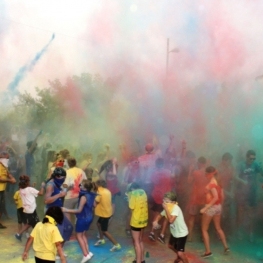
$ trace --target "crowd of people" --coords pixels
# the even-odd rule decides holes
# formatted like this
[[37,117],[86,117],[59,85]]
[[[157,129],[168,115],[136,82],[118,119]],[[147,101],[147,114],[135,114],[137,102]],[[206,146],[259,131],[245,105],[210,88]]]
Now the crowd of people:
[[[121,250],[121,245],[114,236],[114,232],[109,232],[109,227],[115,213],[116,202],[123,202],[126,210],[121,212],[125,222],[125,230],[127,235],[132,237],[135,253],[134,263],[145,262],[145,254],[143,241],[144,232],[149,228],[148,237],[152,242],[159,241],[165,245],[168,231],[169,235],[168,247],[175,252],[175,262],[189,263],[184,249],[187,242],[195,242],[198,237],[203,240],[205,252],[201,255],[204,259],[213,255],[210,248],[209,227],[212,220],[223,247],[223,253],[230,253],[226,235],[232,233],[225,233],[223,229],[230,229],[233,223],[240,239],[246,237],[253,243],[256,223],[259,182],[259,175],[262,175],[262,168],[256,160],[256,151],[248,150],[244,159],[235,166],[233,162],[233,155],[228,152],[224,153],[219,163],[212,166],[209,160],[203,156],[197,158],[194,152],[187,149],[186,142],[182,142],[180,149],[176,149],[174,136],[170,136],[169,144],[163,150],[155,141],[146,144],[143,150],[134,152],[130,150],[124,145],[120,146],[118,156],[112,154],[108,144],[99,154],[94,162],[92,153],[86,152],[73,157],[68,149],[59,150],[48,142],[43,145],[37,161],[35,157],[38,146],[37,142],[43,132],[39,132],[33,141],[26,142],[27,149],[24,155],[12,145],[12,140],[2,140],[0,147],[0,221],[3,214],[7,216],[6,203],[6,191],[11,192],[17,208],[18,231],[14,235],[18,242],[22,240],[23,232],[28,237],[24,252],[22,256],[23,260],[27,259],[29,248],[33,245],[36,262],[55,262],[55,258],[60,258],[62,262],[66,262],[66,254],[63,249],[65,242],[69,240],[72,235],[74,228],[77,241],[83,254],[82,263],[89,261],[95,255],[89,250],[88,237],[88,231],[94,218],[97,217],[98,239],[94,246],[101,246],[105,244],[107,238],[112,244],[111,252]],[[44,195],[45,212],[44,221],[40,222],[36,210],[37,206],[36,197]],[[4,225],[0,222],[0,229],[5,229]],[[236,217],[231,216],[235,210]],[[122,194],[126,198],[119,198]]]

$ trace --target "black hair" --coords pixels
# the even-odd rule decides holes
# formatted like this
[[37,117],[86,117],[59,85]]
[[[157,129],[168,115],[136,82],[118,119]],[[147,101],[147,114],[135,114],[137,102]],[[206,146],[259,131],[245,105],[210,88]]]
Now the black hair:
[[251,155],[256,155],[256,152],[253,150],[248,150],[246,154],[246,157],[249,157]]
[[[46,212],[45,215],[47,215],[53,218],[56,222],[56,223],[61,224],[62,224],[64,217],[63,213],[60,207],[55,206],[53,207],[49,207]],[[44,223],[48,223],[49,221],[47,217],[44,217],[43,222],[42,220],[43,225]]]
[[97,180],[96,183],[97,186],[102,186],[100,187],[106,188],[107,186],[107,185],[106,181],[101,179],[102,180]]
[[206,158],[204,157],[199,157],[198,159],[198,163],[203,164],[207,163],[206,162]]
[[223,160],[232,160],[233,158],[233,156],[228,152],[227,152],[223,154],[222,159]]
[[19,188],[23,189],[29,186],[30,182],[30,177],[26,175],[21,175],[19,178]]
[[128,192],[129,192],[136,189],[140,189],[140,185],[138,183],[134,182],[130,184],[128,188]]
[[103,163],[100,169],[99,174],[100,174],[105,170],[107,172],[111,170],[113,166],[112,160],[107,160],[107,161]]

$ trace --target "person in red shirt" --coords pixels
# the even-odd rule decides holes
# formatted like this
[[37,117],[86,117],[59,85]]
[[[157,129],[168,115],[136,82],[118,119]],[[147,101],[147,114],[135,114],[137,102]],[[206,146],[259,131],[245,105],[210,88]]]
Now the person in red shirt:
[[199,214],[200,209],[204,206],[205,202],[205,187],[208,182],[208,181],[205,175],[206,161],[207,160],[203,157],[199,157],[201,158],[198,158],[197,167],[196,169],[192,168],[191,167],[189,172],[188,179],[188,184],[192,186],[192,190],[190,194],[188,208],[188,227],[189,233],[188,238],[188,242],[192,242],[193,229],[196,218],[200,215]]
[[[151,194],[153,201],[153,205],[151,209],[153,212],[153,218],[154,218],[163,211],[163,206],[162,206],[164,194],[172,191],[172,178],[171,171],[167,169],[164,168],[164,159],[162,158],[157,158],[156,163],[155,161],[156,168],[153,174],[152,173],[151,181],[153,185],[153,189],[151,193]],[[159,241],[164,244],[165,242],[164,234],[166,229],[168,225],[168,223],[167,219],[164,219],[164,220],[161,232],[158,238]],[[153,227],[149,235],[149,239],[150,239],[155,242],[155,237],[154,230],[157,229]]]
[[215,228],[217,232],[224,247],[224,253],[226,254],[230,251],[227,244],[225,236],[220,224],[222,208],[223,198],[224,200],[224,195],[223,191],[216,178],[217,174],[217,170],[212,166],[206,167],[206,176],[209,181],[205,188],[206,190],[206,196],[205,207],[200,210],[200,212],[202,215],[202,231],[204,242],[205,248],[205,252],[201,257],[206,258],[212,256],[210,248],[209,236],[208,232],[209,226],[212,220],[213,220]]

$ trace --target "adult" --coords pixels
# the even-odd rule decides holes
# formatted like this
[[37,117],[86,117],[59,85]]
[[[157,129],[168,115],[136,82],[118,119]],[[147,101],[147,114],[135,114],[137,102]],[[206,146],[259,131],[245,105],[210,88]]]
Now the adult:
[[[151,182],[153,186],[153,189],[151,193],[152,201],[153,199],[153,204],[151,209],[153,212],[152,218],[154,218],[163,211],[163,207],[162,205],[163,201],[163,197],[166,192],[170,192],[172,189],[172,178],[171,171],[165,168],[164,167],[164,159],[162,158],[158,158],[155,162],[156,169],[154,171],[151,178]],[[165,231],[168,225],[168,220],[164,219],[162,227],[162,229],[158,238],[159,241],[164,244],[165,242]],[[154,227],[151,231],[148,237],[153,241],[155,241]]]
[[[79,185],[83,182],[82,181],[87,179],[85,172],[81,169],[77,167],[77,162],[75,158],[73,157],[69,157],[67,161],[68,161],[69,169],[66,171],[67,175],[65,180],[65,184],[69,186],[67,193],[65,197],[64,206],[65,207],[69,209],[73,209],[77,208],[78,199],[79,195],[80,189]],[[73,216],[71,218],[71,214],[67,213],[66,212],[66,217],[71,221],[72,225],[74,221]]]
[[190,195],[188,207],[187,212],[188,210],[188,229],[189,231],[188,242],[192,242],[193,234],[193,230],[196,218],[197,219],[198,218],[200,209],[205,205],[205,186],[207,185],[208,181],[205,175],[206,161],[207,160],[203,157],[199,157],[197,163],[197,168],[191,167],[189,173],[188,178],[188,182],[189,186],[192,186],[192,189]]
[[30,178],[33,174],[33,171],[35,163],[34,153],[37,147],[37,140],[40,135],[41,135],[42,131],[40,131],[33,141],[28,141],[27,144],[27,150],[25,154],[26,173]]
[[143,236],[144,230],[148,223],[148,211],[147,196],[144,190],[140,188],[138,184],[134,182],[130,186],[128,190],[128,195],[129,207],[131,210],[131,218],[130,222],[131,230],[136,257],[136,259],[132,262],[135,263],[145,263],[144,256],[144,251]]
[[227,229],[227,233],[231,232],[234,228],[233,226],[234,216],[231,214],[233,210],[232,208],[233,206],[234,188],[234,184],[235,170],[234,166],[232,162],[233,160],[233,156],[228,152],[227,152],[222,155],[221,163],[218,166],[218,177],[224,191],[225,197],[225,199],[223,205],[223,212],[222,217],[224,229]]
[[[9,154],[6,152],[1,152],[0,155],[0,220],[2,216],[2,214],[6,212],[5,196],[5,192],[7,184],[8,183],[15,184],[16,182],[15,178],[10,174],[8,170]],[[3,229],[7,227],[5,226],[0,223],[0,229]]]
[[241,228],[244,227],[245,220],[248,224],[249,230],[249,238],[252,243],[254,240],[254,227],[255,223],[254,220],[255,218],[257,205],[258,175],[262,175],[262,168],[256,161],[256,153],[253,149],[246,152],[246,160],[239,163],[237,168],[235,180],[237,181],[235,197],[236,195],[237,213],[237,226],[239,231],[238,234],[241,239],[242,235]]
[[222,209],[222,205],[224,198],[224,193],[216,178],[217,174],[217,170],[212,166],[206,167],[206,176],[209,181],[205,188],[206,190],[206,203],[204,207],[199,211],[202,215],[202,231],[203,239],[205,247],[205,252],[201,257],[206,258],[212,256],[212,253],[210,249],[210,243],[208,231],[210,223],[213,220],[214,225],[217,232],[224,247],[224,252],[226,255],[229,251],[225,236],[220,224]]

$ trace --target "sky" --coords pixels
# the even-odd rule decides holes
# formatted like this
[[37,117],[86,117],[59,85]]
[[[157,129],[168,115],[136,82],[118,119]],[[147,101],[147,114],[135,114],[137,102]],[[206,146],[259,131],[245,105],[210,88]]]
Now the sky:
[[[256,147],[263,139],[263,125],[260,104],[262,103],[263,75],[262,45],[263,33],[263,2],[259,0],[252,1],[246,0],[203,0],[197,1],[187,0],[139,1],[135,0],[59,1],[42,0],[34,1],[0,1],[0,64],[1,92],[8,92],[14,100],[17,92],[35,93],[35,87],[43,88],[48,87],[48,80],[60,79],[64,83],[67,77],[85,72],[99,74],[105,79],[119,75],[123,76],[121,88],[115,98],[126,100],[122,107],[129,107],[127,115],[136,114],[138,124],[128,124],[129,132],[136,133],[141,122],[145,124],[143,137],[150,132],[157,135],[163,143],[167,143],[169,133],[174,133],[179,141],[185,139],[195,147],[203,146],[204,152],[213,147],[210,154],[220,145],[222,152],[229,147],[235,151],[243,143],[245,147]],[[169,51],[175,48],[178,52],[168,52],[169,62],[166,74],[167,39],[169,39]],[[129,119],[129,115],[120,120]]]

